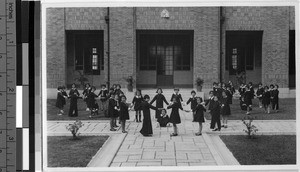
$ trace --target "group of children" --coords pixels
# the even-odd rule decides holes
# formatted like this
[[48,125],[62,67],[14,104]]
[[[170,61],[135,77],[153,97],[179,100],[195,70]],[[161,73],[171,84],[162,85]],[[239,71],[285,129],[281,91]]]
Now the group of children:
[[241,109],[247,111],[246,115],[249,115],[251,110],[252,110],[252,100],[256,97],[258,98],[259,102],[259,108],[264,108],[265,113],[270,114],[270,110],[272,109],[276,112],[278,112],[279,106],[279,89],[278,91],[279,86],[271,84],[270,87],[266,85],[267,86],[263,86],[260,82],[257,89],[256,94],[252,86],[252,82],[249,82],[247,85],[243,84],[240,85],[239,90],[240,96],[241,94],[240,103]]
[[[125,126],[126,120],[129,120],[129,110],[135,110],[135,122],[142,122],[141,117],[141,112],[143,112],[143,119],[142,128],[139,132],[144,136],[151,136],[153,133],[151,120],[150,109],[156,110],[155,117],[159,127],[165,127],[172,122],[174,131],[171,136],[178,136],[178,129],[177,125],[181,123],[179,112],[179,109],[186,112],[192,112],[193,116],[193,122],[199,123],[199,130],[196,134],[197,136],[202,135],[202,130],[204,121],[204,112],[208,111],[211,116],[211,121],[210,128],[213,131],[220,131],[222,127],[227,128],[227,122],[228,118],[231,114],[230,105],[232,102],[233,95],[235,92],[232,82],[229,81],[227,84],[223,83],[213,83],[212,91],[209,92],[209,99],[203,101],[201,97],[196,97],[196,92],[191,90],[191,96],[185,104],[183,100],[178,88],[175,88],[169,103],[166,99],[161,88],[157,89],[156,94],[151,101],[149,95],[142,96],[141,90],[137,89],[134,97],[131,103],[126,102],[127,98],[121,90],[121,86],[119,84],[115,84],[108,90],[106,89],[106,85],[101,85],[101,89],[99,93],[95,94],[96,88],[87,83],[81,96],[79,93],[74,83],[68,95],[64,87],[60,86],[58,88],[56,106],[59,110],[58,115],[64,114],[63,108],[66,103],[66,99],[70,98],[70,105],[69,116],[74,117],[78,116],[77,99],[82,98],[85,102],[87,107],[86,110],[91,112],[90,117],[97,115],[99,109],[103,111],[106,117],[110,117],[110,131],[116,131],[115,127],[119,127],[117,124],[117,119],[119,119],[119,124],[121,124],[122,132],[126,134]],[[252,99],[256,96],[259,100],[259,104],[260,108],[264,107],[266,113],[270,113],[270,108],[275,109],[277,113],[278,107],[278,85],[270,85],[270,91],[268,86],[263,87],[260,83],[255,95],[251,81],[250,83],[246,85],[242,84],[238,90],[241,96],[240,101],[241,108],[249,114],[252,109]],[[184,110],[182,105],[187,105],[190,104],[190,110]],[[171,109],[171,113],[168,117],[166,108],[167,109]],[[99,105],[97,104],[96,98],[100,98]],[[156,106],[151,105],[156,101]],[[164,105],[165,103],[167,105],[165,110]],[[222,126],[221,123],[221,115],[222,117]]]

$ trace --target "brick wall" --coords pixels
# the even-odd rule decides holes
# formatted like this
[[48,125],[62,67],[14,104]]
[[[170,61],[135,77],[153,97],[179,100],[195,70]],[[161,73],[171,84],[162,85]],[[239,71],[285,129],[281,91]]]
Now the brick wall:
[[121,84],[122,87],[126,87],[127,84],[124,78],[129,76],[133,76],[135,80],[136,79],[135,75],[136,71],[135,54],[135,43],[134,18],[133,14],[134,10],[133,8],[127,8],[110,8],[110,49],[110,67],[111,79],[110,77],[111,84],[116,83]]
[[263,30],[262,51],[262,80],[263,84],[267,84],[276,83],[281,87],[288,87],[288,52],[289,38],[290,14],[289,7],[225,7],[225,26],[226,30],[237,30],[241,31],[246,30]]
[[65,30],[64,9],[62,8],[48,8],[46,12],[46,43],[47,65],[47,88],[56,88],[60,85],[65,85],[66,79],[66,74],[65,76],[66,69],[65,46]]

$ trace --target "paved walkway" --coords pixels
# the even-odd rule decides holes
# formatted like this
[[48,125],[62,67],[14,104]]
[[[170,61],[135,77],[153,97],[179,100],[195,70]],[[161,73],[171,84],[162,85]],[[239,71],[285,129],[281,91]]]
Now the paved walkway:
[[[173,130],[172,126],[164,128],[157,128],[154,119],[152,120],[153,126],[153,137],[143,137],[139,132],[143,124],[134,122],[134,113],[130,112],[131,121],[128,121],[126,126],[129,134],[122,134],[120,130],[113,132],[109,131],[109,125],[108,121],[83,121],[84,125],[80,130],[81,135],[113,135],[118,134],[123,137],[126,135],[123,141],[119,143],[119,149],[111,153],[116,155],[110,160],[112,162],[107,166],[184,166],[217,165],[233,165],[238,163],[228,150],[220,151],[226,149],[226,148],[216,136],[220,134],[246,134],[243,132],[244,126],[240,120],[232,120],[228,122],[229,127],[218,132],[212,132],[209,128],[209,120],[206,121],[203,128],[203,136],[195,136],[194,134],[198,129],[198,124],[192,122],[192,117],[191,113],[181,112],[182,123],[178,125],[179,129],[179,136],[175,137],[169,137]],[[269,120],[263,121],[254,121],[253,124],[256,125],[259,130],[257,134],[296,134],[296,120],[282,120],[279,121]],[[48,121],[48,135],[70,135],[65,126],[74,121]],[[93,158],[93,164],[97,164],[97,158]],[[98,159],[99,162],[104,160],[102,159]],[[152,115],[154,115],[154,111],[152,111]],[[96,153],[101,155],[101,152]]]

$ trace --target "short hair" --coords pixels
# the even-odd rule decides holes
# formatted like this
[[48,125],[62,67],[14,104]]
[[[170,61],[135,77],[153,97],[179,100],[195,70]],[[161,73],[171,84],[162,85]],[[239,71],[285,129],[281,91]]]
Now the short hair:
[[120,99],[124,98],[127,99],[125,95],[122,95],[120,98]]
[[167,114],[167,110],[164,108],[160,110],[162,111],[160,112],[165,111]]
[[58,90],[62,89],[62,86],[58,86],[57,89]]
[[269,89],[269,87],[267,85],[263,88],[265,89]]
[[252,85],[252,82],[247,83],[250,85]]
[[106,85],[104,84],[102,84],[101,87],[106,87]]
[[117,87],[121,88],[121,85],[120,84],[116,84],[116,88]]
[[162,88],[157,88],[156,94],[157,92],[158,94],[158,90],[162,91],[160,92],[163,93]]
[[274,87],[273,83],[272,85],[271,83],[270,87]]
[[90,86],[89,82],[88,84],[87,82],[85,85],[86,88],[87,85]]
[[91,88],[92,91],[93,89],[96,90],[96,88],[97,87],[93,86]]
[[[74,85],[76,88],[76,84],[74,82],[73,84],[72,82],[71,87]],[[64,86],[62,86],[62,89],[64,89]]]
[[193,89],[191,92],[192,95],[193,93],[196,94],[196,93]]
[[209,91],[209,94],[213,94],[214,92],[213,91]]
[[179,91],[179,88],[174,88],[174,91],[177,91],[175,90]]
[[145,95],[144,98],[145,99],[150,99],[150,96],[149,95]]
[[275,84],[275,87],[279,88],[278,84]]

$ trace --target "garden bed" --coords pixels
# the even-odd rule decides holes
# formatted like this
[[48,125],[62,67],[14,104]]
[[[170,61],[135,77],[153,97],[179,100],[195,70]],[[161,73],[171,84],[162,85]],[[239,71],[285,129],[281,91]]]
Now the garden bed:
[[72,137],[68,136],[48,136],[48,167],[86,167],[92,158],[102,146],[109,137],[110,136],[79,136],[79,140],[74,140]]
[[257,136],[253,139],[248,139],[246,135],[221,135],[220,137],[227,147],[233,154],[236,159],[238,160],[241,165],[296,165],[296,135],[263,135]]

